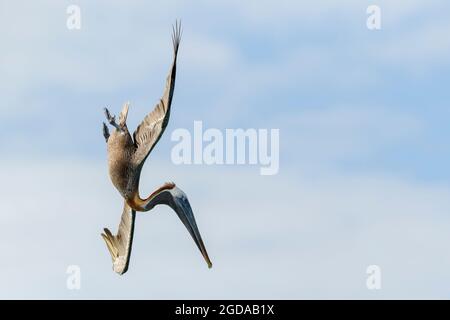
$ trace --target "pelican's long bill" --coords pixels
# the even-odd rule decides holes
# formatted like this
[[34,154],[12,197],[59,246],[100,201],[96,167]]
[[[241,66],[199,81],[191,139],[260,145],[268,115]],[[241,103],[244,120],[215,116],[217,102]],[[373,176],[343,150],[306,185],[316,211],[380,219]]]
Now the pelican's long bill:
[[207,263],[209,268],[213,267],[212,266],[212,262],[210,260],[199,231],[197,226],[193,212],[187,197],[185,193],[177,187],[166,191],[172,196],[167,199],[169,205],[177,214],[180,219],[188,230]]

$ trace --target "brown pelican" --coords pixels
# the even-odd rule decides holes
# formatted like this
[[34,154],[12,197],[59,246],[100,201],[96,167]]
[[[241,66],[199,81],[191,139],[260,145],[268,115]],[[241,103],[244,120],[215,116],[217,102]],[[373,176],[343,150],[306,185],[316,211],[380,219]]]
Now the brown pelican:
[[129,107],[128,103],[124,104],[117,123],[114,115],[113,117],[105,107],[105,114],[109,124],[116,128],[110,135],[107,125],[103,122],[103,132],[107,145],[108,154],[109,174],[113,184],[124,199],[124,207],[117,235],[113,235],[106,227],[102,235],[113,259],[113,270],[120,274],[125,273],[128,268],[132,244],[136,211],[141,212],[149,211],[157,205],[162,204],[168,205],[174,210],[189,232],[207,263],[208,267],[212,266],[199,231],[188,199],[184,192],[172,183],[166,183],[153,192],[149,197],[142,199],[139,194],[139,183],[141,171],[146,159],[162,135],[168,123],[175,83],[177,55],[181,37],[181,26],[177,21],[173,29],[172,40],[174,53],[173,62],[167,78],[165,90],[162,97],[152,112],[147,115],[131,137],[126,124]]

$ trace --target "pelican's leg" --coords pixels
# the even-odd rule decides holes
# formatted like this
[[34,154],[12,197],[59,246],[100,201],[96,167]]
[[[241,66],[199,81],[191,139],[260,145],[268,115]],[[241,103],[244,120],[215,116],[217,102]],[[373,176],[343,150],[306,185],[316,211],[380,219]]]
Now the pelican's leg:
[[115,127],[116,129],[120,129],[118,125],[115,120],[115,116],[112,116],[107,108],[104,108],[105,115],[109,123]]
[[107,126],[103,121],[103,134],[106,142],[108,142],[109,136],[110,136],[108,127]]

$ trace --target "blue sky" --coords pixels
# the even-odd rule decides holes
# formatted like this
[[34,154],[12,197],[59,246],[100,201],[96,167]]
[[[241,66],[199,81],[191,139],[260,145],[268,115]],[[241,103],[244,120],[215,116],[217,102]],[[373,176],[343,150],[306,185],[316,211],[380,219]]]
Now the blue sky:
[[[450,229],[449,109],[450,26],[447,1],[394,1],[171,1],[147,3],[143,1],[0,1],[0,96],[0,120],[4,127],[0,138],[3,209],[0,218],[4,231],[0,247],[5,259],[0,277],[0,298],[418,298],[448,298],[450,293]],[[166,180],[174,180],[189,196],[215,268],[208,271],[185,230],[168,208],[158,208],[151,214],[139,216],[130,270],[123,278],[111,271],[110,259],[98,233],[106,226],[115,230],[120,217],[121,199],[107,177],[105,142],[101,134],[102,108],[106,106],[117,113],[124,101],[130,101],[129,127],[134,128],[160,97],[171,58],[170,27],[177,17],[182,19],[183,31],[173,109],[168,129],[144,167],[142,189],[147,194]],[[171,132],[178,128],[192,129],[195,120],[202,120],[205,128],[280,128],[280,173],[275,176],[259,176],[255,166],[176,166],[170,162]],[[383,289],[373,292],[365,287],[367,265],[379,264],[383,277]],[[65,270],[69,264],[81,265],[82,287],[80,291],[67,291]],[[382,30],[371,31],[366,28],[366,8],[373,3],[381,7]],[[66,29],[67,5],[76,4],[81,8],[81,30]]]

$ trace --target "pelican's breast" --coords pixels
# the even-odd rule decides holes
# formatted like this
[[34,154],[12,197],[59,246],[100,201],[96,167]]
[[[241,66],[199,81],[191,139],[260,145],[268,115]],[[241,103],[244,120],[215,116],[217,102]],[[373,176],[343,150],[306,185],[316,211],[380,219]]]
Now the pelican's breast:
[[131,161],[134,151],[134,146],[130,137],[129,134],[118,133],[114,132],[108,140],[108,154],[109,174],[112,182],[124,198],[128,198],[133,192],[133,182],[135,174]]

